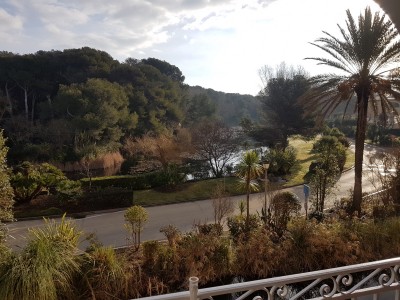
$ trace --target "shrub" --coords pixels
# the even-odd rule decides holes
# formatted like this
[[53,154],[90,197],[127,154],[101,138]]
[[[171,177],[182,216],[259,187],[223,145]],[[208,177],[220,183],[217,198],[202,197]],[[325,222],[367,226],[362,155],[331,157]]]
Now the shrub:
[[270,149],[266,156],[266,160],[268,160],[270,164],[269,165],[268,172],[276,176],[280,176],[285,175],[290,173],[291,168],[295,165],[296,161],[296,152],[295,148],[289,146],[283,150],[284,149]]
[[279,245],[274,244],[271,240],[269,232],[264,228],[260,228],[260,229],[252,231],[246,239],[240,239],[237,243],[235,255],[236,257],[234,267],[235,265],[234,273],[248,280],[263,278],[274,276],[278,269],[281,261],[280,256],[286,255],[279,250]]
[[191,233],[184,236],[177,247],[177,253],[179,272],[183,278],[187,278],[190,276],[195,276],[199,277],[201,283],[213,282],[222,279],[230,274],[233,261],[233,257],[229,239],[212,235],[206,235]]
[[166,168],[159,172],[157,176],[156,175],[155,183],[157,187],[161,187],[165,190],[169,190],[170,191],[175,190],[176,187],[180,184],[184,182],[186,175],[178,165],[174,164],[169,164]]
[[180,231],[176,226],[169,224],[169,225],[161,227],[160,230],[161,233],[165,233],[164,234],[168,241],[169,245],[169,246],[174,247],[176,246],[176,242],[180,240],[181,236],[181,232]]
[[268,223],[273,230],[278,236],[282,236],[287,227],[287,225],[290,219],[291,215],[300,213],[301,205],[299,199],[295,193],[289,192],[280,192],[272,198],[271,203],[269,208],[270,212],[270,219]]
[[141,232],[143,231],[145,223],[148,221],[148,215],[147,211],[143,207],[135,205],[131,207],[126,210],[124,215],[125,223],[126,221],[125,226],[131,235],[132,242],[134,246],[138,249],[140,245],[141,240],[140,242]]
[[199,233],[199,234],[206,235],[210,235],[221,236],[223,232],[223,226],[220,224],[216,223],[214,224],[200,224],[196,226]]
[[31,229],[31,234],[27,245],[21,252],[8,256],[8,260],[4,263],[0,265],[0,299],[18,299],[22,300],[35,299],[76,299],[73,294],[73,277],[78,274],[79,268],[79,256],[76,255],[76,250],[81,233],[68,220],[67,222],[64,217],[59,225],[54,221],[50,221],[46,220],[46,226],[42,228]]
[[231,217],[229,217],[227,223],[231,237],[236,241],[243,235],[247,233],[247,232],[251,232],[257,229],[260,225],[260,219],[258,215],[253,214],[249,216],[248,227],[247,229],[246,224],[246,219],[243,215],[239,215]]
[[[108,188],[110,187],[121,188],[132,190],[148,189],[157,186],[157,176],[159,176],[159,172],[151,172],[153,173],[148,173],[134,176],[130,175],[114,176],[102,177],[92,178],[92,188]],[[85,178],[80,180],[84,187],[89,187],[89,179]]]
[[82,265],[82,269],[84,280],[82,281],[86,283],[85,294],[84,292],[85,298],[90,298],[102,300],[110,299],[110,295],[118,298],[125,299],[129,298],[128,283],[129,276],[124,267],[127,263],[122,255],[117,256],[113,248],[109,247],[96,247],[84,257],[85,259]]
[[357,263],[363,260],[360,250],[360,244],[356,236],[349,234],[348,229],[340,223],[335,221],[328,223],[319,223],[307,221],[303,218],[295,218],[288,224],[288,237],[281,245],[281,251],[286,253],[284,260],[281,264],[280,272],[284,274],[288,272],[293,273],[299,273]]
[[100,189],[92,189],[91,191],[87,191],[78,199],[80,207],[85,210],[94,210],[116,208],[124,207],[128,207],[132,205],[133,197],[133,191],[122,188],[112,187]]

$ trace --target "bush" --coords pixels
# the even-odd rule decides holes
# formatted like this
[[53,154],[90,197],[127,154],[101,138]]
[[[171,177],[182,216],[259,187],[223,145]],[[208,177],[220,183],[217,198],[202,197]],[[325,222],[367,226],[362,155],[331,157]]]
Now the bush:
[[260,225],[260,219],[258,215],[253,214],[249,216],[249,221],[248,228],[246,228],[246,220],[245,216],[240,215],[231,217],[229,217],[227,223],[229,229],[230,235],[234,238],[232,239],[237,240],[239,237],[248,232],[251,232],[257,229]]
[[[130,190],[134,190],[149,189],[160,185],[159,181],[158,176],[160,176],[160,172],[153,172],[134,176],[130,175],[114,176],[102,177],[92,178],[92,188],[107,188],[111,187],[128,189]],[[80,181],[85,188],[89,186],[89,178],[85,178]]]
[[85,192],[82,197],[78,199],[79,205],[82,209],[89,210],[108,209],[113,208],[128,207],[132,205],[133,199],[133,195],[132,191],[123,188],[111,187],[106,188],[98,189],[93,189],[89,192]]
[[280,176],[289,174],[291,169],[296,163],[296,152],[295,148],[289,146],[285,149],[270,149],[266,156],[266,160],[270,162],[268,172],[276,176]]
[[280,192],[273,197],[269,208],[271,216],[270,217],[269,224],[273,230],[278,236],[282,236],[287,227],[287,225],[290,219],[291,215],[300,213],[301,205],[299,199],[295,193],[289,192]]
[[[125,175],[102,177],[93,178],[91,184],[92,188],[110,188],[108,187],[122,188],[132,190],[138,190],[149,189],[159,187],[166,187],[167,189],[171,189],[184,181],[185,175],[177,165],[171,164],[164,170],[137,175]],[[89,186],[89,178],[85,178],[81,180],[82,186],[87,187]]]
[[129,298],[128,285],[129,273],[128,275],[124,267],[126,263],[122,256],[117,256],[113,248],[109,247],[98,247],[84,256],[84,260],[82,267],[84,281],[87,285],[85,298],[90,298],[102,300],[110,299],[110,294],[114,297],[123,298],[125,299]]
[[230,272],[233,261],[233,257],[229,239],[211,235],[204,235],[192,233],[184,236],[177,247],[177,253],[179,272],[182,278],[187,278],[190,276],[198,276],[201,284],[209,282],[214,282],[222,279],[227,276]]
[[201,225],[197,225],[197,227],[199,234],[221,236],[223,232],[223,226],[219,224],[199,224]]
[[178,165],[174,164],[169,164],[165,169],[159,172],[155,178],[155,183],[157,187],[161,187],[165,190],[170,191],[174,190],[178,185],[184,182],[186,175],[186,174],[182,172],[181,168]]
[[279,249],[279,245],[272,242],[270,234],[266,229],[259,229],[251,232],[248,238],[239,240],[236,249],[236,256],[234,273],[248,280],[271,277],[274,276],[279,268],[280,262],[284,260],[279,258],[286,255]]

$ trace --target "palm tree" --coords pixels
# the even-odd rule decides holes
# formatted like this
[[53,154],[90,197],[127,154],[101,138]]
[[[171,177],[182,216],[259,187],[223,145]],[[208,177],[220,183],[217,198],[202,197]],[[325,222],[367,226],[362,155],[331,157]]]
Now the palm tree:
[[249,217],[250,213],[249,212],[249,204],[250,192],[258,190],[258,184],[254,180],[260,176],[263,172],[263,167],[259,163],[260,160],[257,151],[251,150],[244,153],[238,166],[237,165],[237,170],[236,174],[240,177],[241,181],[241,186],[246,192],[247,197],[246,200],[247,207],[246,216],[246,227],[248,227]]
[[334,111],[341,103],[345,103],[345,112],[352,98],[356,97],[357,122],[355,144],[355,178],[351,213],[361,213],[362,190],[362,173],[363,155],[367,121],[367,116],[369,104],[375,116],[381,112],[385,120],[390,112],[397,112],[388,98],[392,97],[396,100],[400,100],[400,70],[399,66],[400,58],[400,43],[397,39],[398,34],[391,21],[378,13],[372,14],[369,6],[365,10],[364,15],[360,14],[357,23],[353,18],[349,10],[347,12],[346,30],[338,25],[341,33],[341,38],[337,38],[326,32],[324,37],[318,39],[312,44],[329,54],[331,58],[305,58],[316,60],[320,64],[336,68],[341,74],[328,74],[311,77],[311,88],[303,97],[309,110],[314,110],[318,106],[324,117]]

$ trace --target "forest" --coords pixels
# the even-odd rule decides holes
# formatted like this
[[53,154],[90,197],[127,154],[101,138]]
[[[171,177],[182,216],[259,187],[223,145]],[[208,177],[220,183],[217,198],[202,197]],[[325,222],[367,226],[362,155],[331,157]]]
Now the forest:
[[65,164],[78,162],[85,158],[92,158],[111,153],[119,153],[127,139],[133,139],[148,135],[170,135],[178,129],[192,127],[205,119],[216,119],[230,126],[237,126],[243,117],[257,120],[257,108],[259,103],[255,97],[248,95],[228,94],[198,87],[191,87],[184,82],[185,78],[179,68],[164,61],[154,58],[141,59],[129,58],[121,63],[103,51],[85,47],[78,49],[68,49],[61,51],[39,51],[33,54],[16,54],[8,52],[0,52],[0,128],[3,128],[9,149],[8,161],[12,166],[24,161],[39,162],[50,162],[65,168]]

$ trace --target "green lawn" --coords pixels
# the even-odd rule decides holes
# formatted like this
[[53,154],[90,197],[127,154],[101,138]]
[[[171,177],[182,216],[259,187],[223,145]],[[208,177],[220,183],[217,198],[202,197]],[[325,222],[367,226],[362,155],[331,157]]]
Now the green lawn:
[[[297,158],[298,162],[294,167],[291,174],[285,179],[289,180],[283,186],[291,186],[304,183],[304,177],[307,173],[310,165],[312,161],[316,159],[316,155],[311,153],[312,146],[316,139],[310,140],[305,140],[298,138],[292,138],[289,140],[289,144],[294,147],[297,151]],[[354,153],[348,149],[347,151],[346,162],[344,168],[345,170],[352,167],[354,164]]]
[[134,191],[134,205],[143,205],[150,206],[182,202],[206,199],[211,198],[213,191],[215,191],[218,184],[225,185],[226,192],[230,195],[236,195],[243,194],[237,189],[238,179],[234,177],[225,177],[227,178],[211,179],[193,182],[188,182],[182,185],[178,191],[172,192],[163,192],[152,189],[146,190]]

